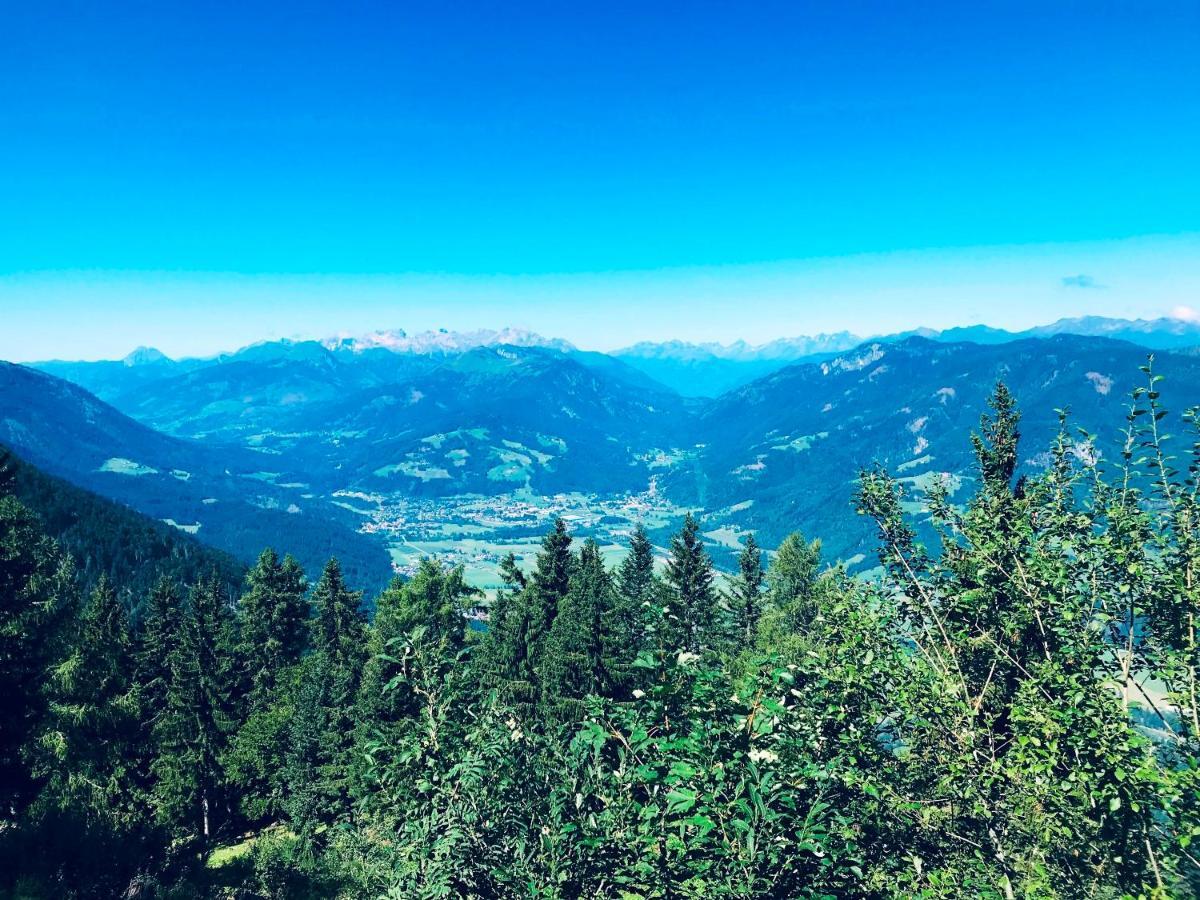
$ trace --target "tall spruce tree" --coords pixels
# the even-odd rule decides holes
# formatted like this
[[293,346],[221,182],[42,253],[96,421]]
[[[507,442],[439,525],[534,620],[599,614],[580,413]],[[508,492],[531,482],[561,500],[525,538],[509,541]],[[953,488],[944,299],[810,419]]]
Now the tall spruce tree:
[[50,806],[69,811],[86,821],[102,820],[107,826],[122,830],[134,827],[143,819],[144,798],[141,794],[138,761],[144,745],[135,661],[126,611],[108,580],[102,576],[81,612],[69,655],[51,669],[49,689],[51,700],[48,726],[41,743],[47,782],[44,793]]
[[647,629],[656,616],[654,607],[662,602],[662,584],[654,570],[654,549],[644,526],[639,522],[631,535],[629,553],[618,566],[615,576],[615,586],[620,599],[620,615],[625,618],[631,644],[630,648],[634,656],[647,645]]
[[305,648],[309,608],[305,598],[306,586],[303,572],[298,563],[290,556],[281,562],[273,549],[267,548],[260,556],[256,564],[247,574],[247,590],[240,600],[241,626],[241,657],[247,668],[248,685],[252,711],[269,703],[274,694],[281,671],[298,663]]
[[232,725],[234,643],[231,612],[218,577],[202,579],[192,590],[182,623],[180,639],[169,661],[170,674],[164,712],[154,728],[159,752],[152,768],[155,777],[154,798],[162,821],[177,829],[210,840],[228,814],[224,773],[221,760]]
[[504,700],[524,712],[532,712],[542,695],[543,666],[547,641],[560,607],[570,588],[575,561],[571,548],[571,538],[562,519],[556,519],[552,528],[543,539],[533,572],[527,580],[516,567],[514,559],[506,569],[511,580],[510,587],[495,608],[496,615],[489,623],[489,632],[483,651],[484,683],[498,689]]
[[546,641],[562,603],[570,589],[575,560],[571,550],[571,537],[562,518],[557,518],[549,534],[544,537],[527,594],[530,610],[529,631],[526,638],[529,645],[529,656],[534,662],[535,670],[540,664]]
[[500,571],[504,584],[498,591],[489,611],[488,628],[477,658],[481,687],[497,690],[506,702],[531,704],[536,698],[534,691],[535,678],[527,640],[530,613],[528,580],[517,566],[514,554],[510,553],[502,561]]
[[179,649],[183,640],[184,606],[179,588],[173,580],[163,575],[152,587],[142,605],[143,613],[141,628],[135,632],[134,649],[136,676],[140,698],[141,729],[146,745],[139,761],[141,783],[153,802],[157,793],[155,768],[161,767],[159,742],[164,733],[160,724],[171,711],[170,699],[173,683],[173,666],[177,664]]
[[714,574],[711,561],[699,537],[699,525],[689,512],[680,531],[672,540],[670,557],[667,565],[666,580],[671,592],[670,622],[680,650],[696,653],[715,647],[719,642],[723,618],[714,584]]
[[224,758],[227,776],[240,808],[249,821],[268,821],[282,814],[286,792],[284,778],[289,741],[289,731],[295,703],[296,670],[307,643],[309,608],[303,571],[290,555],[281,562],[273,549],[266,549],[247,576],[247,589],[239,601],[240,621],[239,657],[243,667],[243,686],[248,692],[248,702]]
[[762,555],[753,534],[748,534],[738,559],[739,569],[730,589],[729,602],[733,635],[735,641],[744,647],[752,646],[757,638],[759,622],[763,611],[763,588],[765,576],[762,566]]
[[138,668],[138,679],[143,700],[143,710],[149,724],[155,722],[165,710],[171,675],[170,666],[182,639],[183,605],[179,590],[172,580],[164,576],[151,589],[144,605],[145,613],[141,630],[137,636],[136,649]]
[[330,559],[310,597],[314,608],[312,653],[304,660],[296,704],[296,714],[291,724],[285,779],[290,797],[289,812],[307,842],[313,842],[320,827],[348,817],[350,803],[351,761],[354,749],[355,711],[366,655],[366,622],[361,610],[361,593],[350,590],[344,581],[338,559]]
[[502,585],[496,592],[495,598],[488,608],[488,628],[481,656],[481,663],[485,670],[494,671],[499,668],[499,662],[490,658],[500,645],[498,638],[507,633],[510,613],[514,610],[516,597],[527,587],[527,578],[519,567],[514,553],[510,551],[501,560],[498,570]]
[[542,699],[547,709],[568,715],[578,711],[578,704],[585,696],[611,694],[614,678],[610,668],[612,660],[606,658],[614,642],[606,640],[605,625],[614,605],[615,594],[610,577],[604,568],[598,544],[590,538],[581,548],[567,595],[563,598],[547,639],[543,668]]
[[502,558],[498,568],[499,574],[506,588],[511,592],[516,592],[525,588],[528,582],[524,573],[519,567],[514,553],[511,551]]
[[313,652],[302,665],[302,676],[297,687],[294,711],[287,724],[287,745],[282,780],[284,794],[281,804],[294,829],[306,845],[313,846],[318,834],[331,818],[330,786],[323,768],[327,761],[326,734],[330,718],[326,705],[329,697],[328,679],[323,676],[326,662]]
[[313,649],[327,657],[334,667],[348,671],[352,682],[357,683],[365,657],[365,618],[361,609],[362,593],[348,589],[343,578],[340,563],[335,557],[327,562],[320,579],[312,592],[311,603],[315,610]]
[[54,541],[45,535],[36,516],[11,496],[0,496],[0,830],[34,798],[37,786],[24,755],[46,712],[45,676],[51,665],[65,652],[66,626],[78,608],[73,566]]

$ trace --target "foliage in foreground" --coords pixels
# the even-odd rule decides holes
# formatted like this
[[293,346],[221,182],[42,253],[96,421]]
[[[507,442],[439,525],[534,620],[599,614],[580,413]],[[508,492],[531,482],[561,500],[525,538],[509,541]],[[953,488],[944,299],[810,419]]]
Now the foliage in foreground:
[[478,602],[461,573],[430,561],[379,596],[371,624],[334,560],[310,592],[295,564],[266,551],[233,602],[216,579],[201,579],[185,593],[166,580],[150,591],[137,629],[107,581],[78,598],[69,560],[14,498],[0,498],[0,889],[22,896],[454,897],[643,898],[761,897],[1092,898],[1192,896],[1200,873],[1191,845],[1200,832],[1200,645],[1200,443],[1194,411],[1182,417],[1192,441],[1186,463],[1172,459],[1155,374],[1130,404],[1122,459],[1097,461],[1090,438],[1064,424],[1044,470],[1019,474],[1019,413],[1001,384],[975,438],[978,489],[963,507],[935,485],[922,523],[906,519],[903,486],[879,469],[862,473],[855,504],[878,528],[881,577],[868,583],[821,565],[819,544],[793,534],[764,565],[751,539],[732,578],[718,580],[690,515],[661,562],[641,529],[619,569],[607,572],[593,542],[575,547],[562,521],[548,533],[533,572],[504,565],[507,586],[490,606],[486,634],[467,629],[465,613]]

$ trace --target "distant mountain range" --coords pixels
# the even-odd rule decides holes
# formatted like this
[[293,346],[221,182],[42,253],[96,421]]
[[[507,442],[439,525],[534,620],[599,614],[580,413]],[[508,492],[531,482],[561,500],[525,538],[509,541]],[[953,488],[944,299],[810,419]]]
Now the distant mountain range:
[[684,397],[715,397],[792,363],[821,361],[869,341],[894,341],[916,336],[942,342],[1001,343],[1066,334],[1125,340],[1151,349],[1174,350],[1200,347],[1200,320],[1169,318],[1131,320],[1089,316],[1065,319],[1016,332],[983,325],[964,326],[942,329],[918,328],[898,333],[861,336],[847,331],[776,339],[756,346],[745,341],[693,343],[676,340],[637,343],[605,354],[580,350],[567,341],[516,328],[456,332],[443,329],[410,334],[401,329],[377,331],[361,335],[338,335],[319,340],[278,340],[251,345],[235,352],[212,357],[172,360],[153,347],[139,347],[122,360],[95,362],[46,361],[34,366],[85,387],[107,400],[143,381],[158,380],[167,371],[177,375],[217,364],[255,362],[316,361],[347,356],[370,359],[383,382],[395,380],[397,367],[412,372],[431,369],[441,361],[480,348],[509,347],[546,349],[601,365],[600,358],[619,361]]
[[616,351],[612,355],[683,395],[691,397],[714,397],[792,363],[821,359],[849,349],[861,343],[863,339],[846,331],[834,334],[780,339],[761,345],[751,345],[741,340],[727,345],[712,343],[693,344],[679,341],[658,343],[644,342]]
[[656,343],[642,342],[612,353],[616,356],[685,396],[715,397],[792,363],[820,361],[857,346],[867,340],[894,341],[916,336],[942,342],[966,341],[983,345],[1068,334],[1125,340],[1152,349],[1177,349],[1200,346],[1200,321],[1167,318],[1130,320],[1095,317],[1070,318],[1017,332],[981,325],[958,327],[941,330],[921,328],[895,334],[861,337],[848,332],[780,339],[756,346],[740,341],[729,344],[705,343],[697,344],[675,341]]
[[792,361],[815,355],[835,353],[848,349],[862,342],[863,338],[845,331],[835,333],[779,339],[755,346],[741,340],[729,344],[711,343],[693,344],[675,340],[660,343],[642,342],[614,352],[613,356],[651,359],[673,358],[698,360],[705,359],[717,359],[744,362],[766,360]]
[[[972,477],[969,434],[997,377],[1010,382],[1025,412],[1023,460],[1032,469],[1042,464],[1061,407],[1070,406],[1079,422],[1103,436],[1089,452],[1112,458],[1125,405],[1149,348],[1159,349],[1167,399],[1180,409],[1200,393],[1200,324],[1175,320],[1131,321],[1085,318],[1015,333],[980,326],[886,336],[862,342],[845,333],[751,345],[642,344],[608,356],[525,332],[427,333],[380,332],[365,338],[267,342],[206,360],[173,360],[143,347],[121,361],[0,366],[0,441],[47,471],[164,520],[246,560],[267,542],[297,553],[310,570],[332,551],[342,555],[362,585],[381,583],[388,571],[383,542],[361,532],[363,507],[396,496],[424,502],[464,496],[534,498],[568,493],[639,497],[663,522],[696,508],[715,547],[735,548],[745,530],[756,530],[768,546],[796,527],[822,536],[834,557],[862,559],[871,537],[849,507],[858,470],[876,461],[890,466],[918,496],[936,478],[968,491]],[[734,386],[707,398],[723,382]]]

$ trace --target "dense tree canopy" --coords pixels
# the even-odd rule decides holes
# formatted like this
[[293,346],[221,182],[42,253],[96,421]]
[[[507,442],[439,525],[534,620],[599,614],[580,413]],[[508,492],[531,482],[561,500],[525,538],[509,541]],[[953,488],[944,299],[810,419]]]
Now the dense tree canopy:
[[[879,566],[858,579],[822,560],[820,542],[794,533],[770,553],[746,535],[734,573],[714,571],[696,515],[687,515],[667,548],[655,548],[641,527],[629,536],[629,554],[610,571],[598,546],[554,522],[529,573],[511,555],[501,566],[504,588],[484,603],[459,570],[428,559],[377,597],[372,621],[334,559],[311,589],[293,560],[268,549],[234,591],[221,571],[137,578],[139,597],[104,573],[87,582],[0,473],[0,894],[26,897],[771,898],[1101,898],[1195,896],[1200,874],[1193,847],[1200,829],[1200,436],[1194,410],[1178,418],[1188,443],[1169,437],[1158,377],[1148,365],[1131,402],[1120,459],[1099,460],[1065,414],[1046,466],[1019,476],[1021,419],[1013,396],[1000,384],[973,440],[977,479],[969,497],[934,483],[918,497],[880,468],[863,471],[853,501],[878,530]],[[486,630],[467,628],[481,606]]]

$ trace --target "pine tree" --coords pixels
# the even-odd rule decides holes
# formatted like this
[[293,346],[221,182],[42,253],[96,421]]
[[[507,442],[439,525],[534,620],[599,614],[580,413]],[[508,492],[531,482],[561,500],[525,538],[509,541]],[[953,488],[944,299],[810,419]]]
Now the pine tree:
[[638,523],[630,539],[630,551],[616,570],[615,582],[620,601],[620,614],[625,618],[631,644],[630,649],[634,656],[647,645],[648,639],[647,631],[649,624],[656,616],[654,607],[661,604],[663,594],[661,581],[655,573],[653,548],[643,524]]
[[[947,567],[965,586],[941,612],[946,630],[952,635],[971,627],[1009,636],[1008,656],[996,661],[994,647],[985,647],[957,653],[956,664],[970,677],[983,680],[990,676],[989,690],[1007,700],[1016,695],[1031,665],[1049,650],[1058,648],[1059,638],[1046,628],[1021,583],[1015,585],[984,554],[997,553],[1004,559],[1026,560],[1034,550],[1033,534],[1026,524],[1029,502],[1013,482],[1017,464],[1020,416],[1014,398],[1002,381],[997,383],[988,402],[989,411],[981,416],[979,433],[971,435],[982,489],[971,499],[962,523],[966,536],[985,553],[966,554],[960,545],[948,543],[943,558]],[[997,734],[1006,735],[1010,728],[1007,709],[992,724]],[[940,488],[933,495],[944,505]]]
[[20,812],[35,795],[36,785],[24,756],[46,712],[45,676],[48,669],[65,652],[66,625],[77,609],[73,567],[54,542],[45,535],[36,516],[11,496],[0,496],[0,832],[9,819]]
[[394,678],[403,674],[405,645],[416,639],[449,666],[453,664],[465,642],[466,608],[468,599],[479,593],[465,582],[462,566],[447,570],[433,558],[422,558],[414,577],[406,583],[396,581],[378,598],[375,617],[368,642],[368,657],[362,681],[360,707],[364,721],[374,724],[395,720],[412,712],[413,698],[402,690],[388,689]]
[[502,584],[497,590],[494,600],[490,604],[487,611],[487,630],[480,658],[489,671],[498,667],[490,660],[490,655],[497,647],[497,637],[506,633],[510,615],[516,608],[516,598],[527,588],[528,584],[525,574],[519,568],[514,554],[510,551],[500,562],[498,571]]
[[493,608],[481,658],[484,686],[497,688],[504,700],[524,712],[531,712],[542,695],[542,669],[547,641],[560,607],[570,588],[574,559],[571,549],[571,538],[562,519],[556,519],[553,528],[544,538],[532,575],[527,580],[516,566],[514,557],[503,569],[509,590],[502,592]]
[[307,641],[309,608],[303,571],[290,555],[281,563],[274,550],[267,548],[247,576],[247,589],[240,601],[240,630],[239,657],[244,668],[243,683],[248,695],[247,707],[224,757],[227,775],[242,813],[252,821],[266,821],[281,814],[286,790],[284,781],[290,722],[294,712],[296,671]]
[[562,519],[555,520],[552,530],[544,537],[527,594],[530,610],[529,630],[526,637],[529,647],[528,654],[536,670],[540,663],[546,640],[553,625],[561,604],[569,592],[575,559],[571,551],[571,538]]
[[613,610],[615,594],[610,577],[604,569],[598,545],[590,538],[582,547],[572,575],[570,589],[562,601],[547,639],[542,676],[542,700],[547,709],[563,713],[577,712],[578,701],[591,694],[610,694],[614,679],[606,653],[612,642],[605,639],[605,620]]
[[313,591],[311,601],[316,613],[313,650],[326,656],[336,669],[348,671],[350,682],[357,683],[365,657],[365,618],[361,610],[362,592],[351,591],[344,582],[339,561],[334,557],[327,562],[322,575]]
[[990,492],[1011,492],[1011,484],[1017,462],[1017,448],[1020,438],[1019,424],[1020,418],[1015,399],[1003,382],[998,381],[988,402],[991,413],[986,413],[981,417],[980,432],[971,436],[983,485]]
[[151,725],[163,714],[169,689],[171,673],[170,665],[176,654],[182,638],[183,611],[181,598],[175,583],[164,576],[152,588],[145,603],[145,614],[136,649],[140,690],[147,722]]
[[535,678],[529,653],[528,635],[530,612],[528,581],[516,565],[515,558],[510,552],[501,565],[501,573],[506,585],[499,589],[489,612],[487,631],[477,656],[481,687],[497,690],[506,702],[521,704],[531,704],[536,697],[534,686]]
[[366,657],[366,624],[361,609],[361,593],[350,590],[344,582],[338,560],[330,559],[311,595],[315,612],[312,654],[304,660],[287,758],[286,775],[290,814],[307,841],[312,842],[319,828],[348,816],[355,726],[355,709]]
[[46,793],[49,804],[89,820],[99,819],[118,829],[131,828],[141,820],[143,799],[140,794],[138,760],[143,748],[140,702],[132,643],[126,612],[107,578],[102,577],[87,601],[74,632],[74,645],[69,656],[52,669],[50,683],[51,699],[49,725],[41,743],[46,751],[43,763],[47,771]]
[[630,538],[630,551],[617,568],[616,579],[618,590],[633,603],[640,604],[654,599],[655,576],[654,569],[653,547],[644,526],[639,522]]
[[698,654],[717,645],[721,628],[721,613],[715,588],[712,563],[700,540],[698,524],[693,516],[688,512],[681,530],[672,540],[666,575],[667,583],[671,591],[671,622],[681,650]]
[[330,819],[328,785],[322,767],[325,762],[326,733],[330,718],[327,708],[329,679],[322,676],[326,662],[315,652],[302,664],[302,676],[298,685],[294,710],[287,729],[288,740],[283,775],[285,794],[282,804],[293,826],[307,846],[313,844],[317,833]]
[[527,584],[527,580],[524,574],[517,564],[515,554],[511,551],[502,558],[498,570],[501,579],[508,590],[515,593],[525,588]]
[[233,702],[231,661],[233,657],[232,617],[218,578],[203,579],[192,589],[182,625],[181,637],[169,662],[170,676],[164,712],[155,729],[159,752],[153,766],[155,803],[164,822],[188,833],[199,833],[206,841],[212,837],[226,813],[225,782],[221,758],[231,726],[230,712]]
[[744,647],[752,646],[757,638],[759,621],[763,610],[763,588],[765,577],[762,567],[762,555],[753,535],[749,534],[738,558],[739,570],[730,590],[729,602],[734,639]]
[[277,686],[281,671],[298,663],[304,650],[307,636],[308,605],[305,599],[306,587],[303,572],[298,563],[290,556],[281,563],[275,551],[269,548],[261,554],[257,563],[247,574],[247,590],[240,600],[241,624],[241,657],[246,663],[252,711],[269,703]]
[[816,613],[816,598],[820,560],[820,540],[807,542],[802,534],[794,531],[783,540],[771,562],[766,577],[768,602],[772,609],[778,611],[788,629],[797,632],[806,629]]
[[519,595],[527,586],[527,579],[518,566],[514,555],[511,551],[500,561],[498,573],[503,583],[488,609],[486,633],[476,658],[486,681],[492,686],[511,675],[512,661],[507,655],[511,649],[507,646]]

